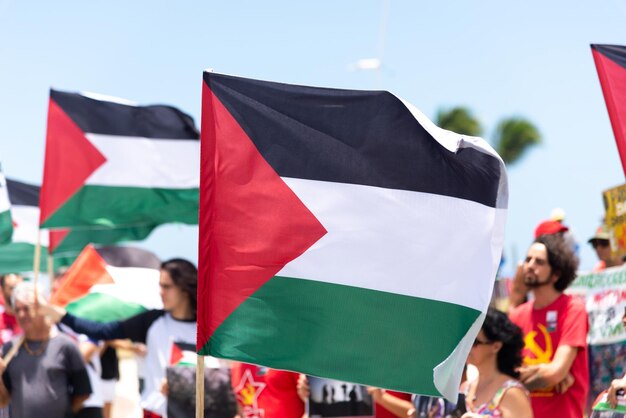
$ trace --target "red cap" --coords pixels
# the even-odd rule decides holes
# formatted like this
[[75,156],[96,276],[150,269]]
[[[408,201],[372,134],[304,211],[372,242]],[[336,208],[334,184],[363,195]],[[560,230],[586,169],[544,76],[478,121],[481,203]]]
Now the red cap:
[[569,230],[569,228],[558,221],[550,220],[541,222],[535,229],[534,237],[537,238],[542,235],[559,233],[560,232],[564,232]]

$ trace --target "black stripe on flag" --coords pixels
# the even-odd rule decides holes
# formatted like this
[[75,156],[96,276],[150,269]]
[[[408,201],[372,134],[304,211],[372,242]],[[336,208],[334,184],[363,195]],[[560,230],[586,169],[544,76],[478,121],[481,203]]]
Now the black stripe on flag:
[[139,137],[157,139],[199,139],[199,133],[195,126],[193,118],[175,107],[163,105],[135,106],[100,100],[74,93],[50,90],[50,98],[86,133],[132,137]]
[[495,207],[501,173],[501,162],[493,156],[472,148],[461,148],[455,153],[448,151],[427,132],[398,98],[386,91],[356,91],[299,86],[241,78],[206,72],[203,79],[252,140],[261,154],[280,176],[333,182],[356,184],[436,194],[460,198]]
[[113,246],[109,246],[105,247],[101,247],[96,249],[100,256],[105,260],[107,264],[116,267],[137,267],[159,269],[161,265],[161,262],[155,254],[149,251],[142,249],[133,247]]
[[591,44],[591,48],[596,51],[605,56],[626,70],[626,46],[614,45]]
[[40,187],[37,186],[6,178],[9,200],[12,205],[29,206],[38,207],[39,203],[39,197]]

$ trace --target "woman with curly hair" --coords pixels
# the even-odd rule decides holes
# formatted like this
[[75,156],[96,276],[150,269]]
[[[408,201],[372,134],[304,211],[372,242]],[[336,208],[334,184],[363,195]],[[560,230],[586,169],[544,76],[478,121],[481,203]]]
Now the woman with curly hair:
[[519,375],[517,370],[522,364],[522,355],[521,351],[524,345],[520,328],[513,324],[505,314],[490,307],[483,325],[474,342],[467,361],[478,369],[479,377],[473,381],[466,383],[466,400],[467,412],[461,418],[473,418],[477,417],[526,418],[533,417],[529,396],[525,388],[517,379]]

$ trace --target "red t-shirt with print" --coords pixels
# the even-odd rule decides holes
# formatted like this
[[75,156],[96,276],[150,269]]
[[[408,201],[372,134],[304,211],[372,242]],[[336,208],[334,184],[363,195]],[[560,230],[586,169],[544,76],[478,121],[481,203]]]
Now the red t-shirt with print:
[[298,373],[276,370],[249,364],[236,362],[231,367],[231,382],[240,410],[240,418],[301,418],[304,413],[304,404],[297,393]]
[[534,302],[530,301],[517,307],[510,315],[510,319],[522,329],[526,345],[523,352],[524,365],[536,365],[551,362],[558,347],[565,345],[578,348],[578,352],[570,370],[575,382],[565,393],[559,394],[552,388],[538,390],[531,392],[531,402],[535,418],[583,418],[583,411],[589,388],[589,375],[587,345],[587,335],[589,328],[586,310],[583,302],[575,297],[562,294],[554,302],[542,309],[534,309]]

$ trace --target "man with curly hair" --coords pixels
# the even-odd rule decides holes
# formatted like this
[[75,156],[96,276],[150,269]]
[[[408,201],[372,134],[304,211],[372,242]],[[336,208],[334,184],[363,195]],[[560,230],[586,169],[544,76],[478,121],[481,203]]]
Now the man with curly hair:
[[525,346],[523,354],[524,358],[520,379],[531,393],[531,401],[535,418],[582,418],[589,385],[589,375],[586,338],[588,330],[588,322],[584,304],[581,300],[563,293],[575,278],[578,265],[578,260],[571,247],[563,238],[557,235],[540,235],[530,247],[523,265],[523,276],[525,284],[531,289],[534,299],[521,305],[511,312],[510,319],[523,330]]

